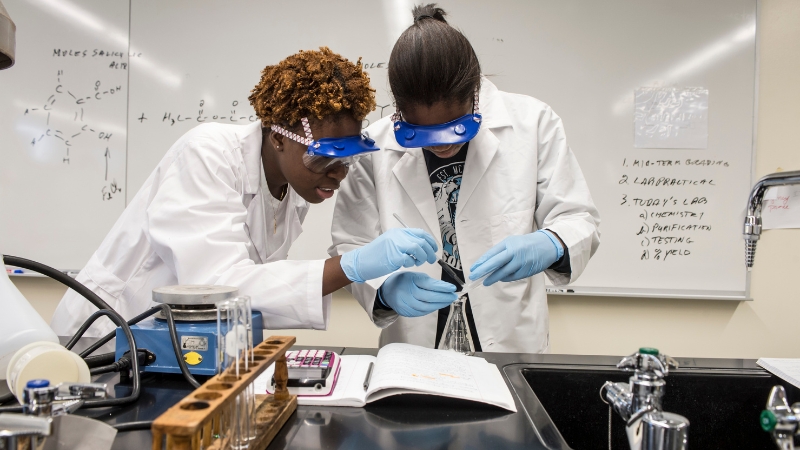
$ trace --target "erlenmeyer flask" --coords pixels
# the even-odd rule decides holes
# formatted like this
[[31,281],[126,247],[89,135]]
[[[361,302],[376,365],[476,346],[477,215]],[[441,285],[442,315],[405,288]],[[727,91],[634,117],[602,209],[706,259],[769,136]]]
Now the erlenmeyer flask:
[[451,304],[450,311],[438,348],[444,350],[448,350],[453,351],[467,355],[473,355],[475,351],[473,340],[467,322],[465,307],[466,294],[460,295],[457,300]]

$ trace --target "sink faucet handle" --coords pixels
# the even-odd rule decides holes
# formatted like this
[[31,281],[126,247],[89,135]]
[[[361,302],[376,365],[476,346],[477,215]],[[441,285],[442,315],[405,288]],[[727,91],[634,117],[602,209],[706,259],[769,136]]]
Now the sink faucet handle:
[[677,361],[673,358],[667,355],[663,355],[665,363],[666,363],[668,369],[675,369],[679,368],[679,365]]
[[670,368],[674,369],[678,368],[678,362],[670,356],[659,353],[658,349],[653,348],[643,347],[636,353],[625,357],[617,364],[617,368],[626,371],[634,371],[638,373],[647,373],[652,374],[661,379],[668,374]]
[[785,389],[781,386],[774,386],[771,391],[766,405],[767,409],[772,410],[777,410],[781,411],[792,412],[791,411],[786,395]]
[[785,389],[781,385],[772,387],[767,403],[766,408],[760,415],[760,424],[763,430],[771,433],[774,441],[782,449],[794,449],[794,436],[800,433],[800,417],[795,409],[796,405],[800,410],[800,405],[796,404],[790,407],[786,398]]

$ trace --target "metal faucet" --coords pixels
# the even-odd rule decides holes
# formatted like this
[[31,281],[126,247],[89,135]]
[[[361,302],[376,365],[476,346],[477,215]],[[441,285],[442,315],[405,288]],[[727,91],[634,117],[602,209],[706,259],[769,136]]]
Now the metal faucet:
[[779,449],[784,450],[795,450],[794,437],[800,434],[800,403],[795,403],[790,407],[787,400],[785,390],[783,386],[778,385],[773,387],[770,393],[765,410],[761,412],[760,423],[763,430],[771,433],[773,438]]
[[73,413],[82,406],[86,400],[107,398],[107,385],[102,383],[62,383],[56,386],[50,386],[48,380],[30,380],[23,392],[23,412],[28,415],[41,416],[55,416]]
[[664,378],[668,373],[670,368],[677,368],[678,364],[673,358],[659,353],[658,349],[648,348],[640,348],[638,352],[625,357],[617,364],[617,368],[634,372],[627,383],[606,382],[600,390],[601,398],[609,404],[626,422],[626,432],[631,450],[687,450],[689,422],[684,416],[662,411],[662,400],[666,385]]
[[743,235],[746,243],[746,265],[748,270],[751,270],[754,262],[756,246],[761,233],[761,213],[763,201],[763,197],[768,188],[775,186],[800,184],[800,171],[792,171],[788,172],[781,172],[769,174],[761,178],[752,188],[749,197],[747,209],[747,214],[745,218]]
[[53,417],[72,413],[82,406],[86,400],[98,398],[107,398],[107,385],[100,383],[62,383],[56,386],[50,386],[48,380],[30,380],[23,391],[23,414],[0,414],[0,450],[17,450],[19,444],[26,448],[36,448],[46,436],[50,436],[53,432]]

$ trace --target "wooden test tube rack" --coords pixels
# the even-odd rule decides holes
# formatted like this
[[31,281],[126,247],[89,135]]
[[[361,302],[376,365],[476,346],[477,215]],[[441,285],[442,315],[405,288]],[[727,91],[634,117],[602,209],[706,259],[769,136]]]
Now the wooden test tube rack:
[[166,450],[212,450],[225,448],[224,437],[220,437],[220,431],[231,402],[268,367],[274,362],[276,363],[274,378],[276,385],[275,395],[256,395],[256,420],[257,438],[250,442],[249,449],[262,450],[266,448],[297,407],[296,395],[291,395],[287,389],[288,371],[286,364],[285,354],[296,340],[293,336],[271,336],[253,349],[254,362],[250,366],[248,374],[240,372],[238,379],[229,370],[210,379],[196,390],[165,412],[154,421],[151,429],[153,437],[153,450],[161,450],[166,436]]

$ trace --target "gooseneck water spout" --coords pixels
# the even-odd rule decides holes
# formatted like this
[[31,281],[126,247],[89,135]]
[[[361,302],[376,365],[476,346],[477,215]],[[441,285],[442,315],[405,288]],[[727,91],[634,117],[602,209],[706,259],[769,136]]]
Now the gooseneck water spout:
[[746,265],[748,271],[752,269],[754,263],[756,246],[761,233],[761,214],[764,195],[768,188],[775,186],[790,185],[800,184],[800,171],[792,171],[773,173],[762,177],[752,188],[748,199],[747,212],[744,223],[744,229],[743,233],[746,245]]

